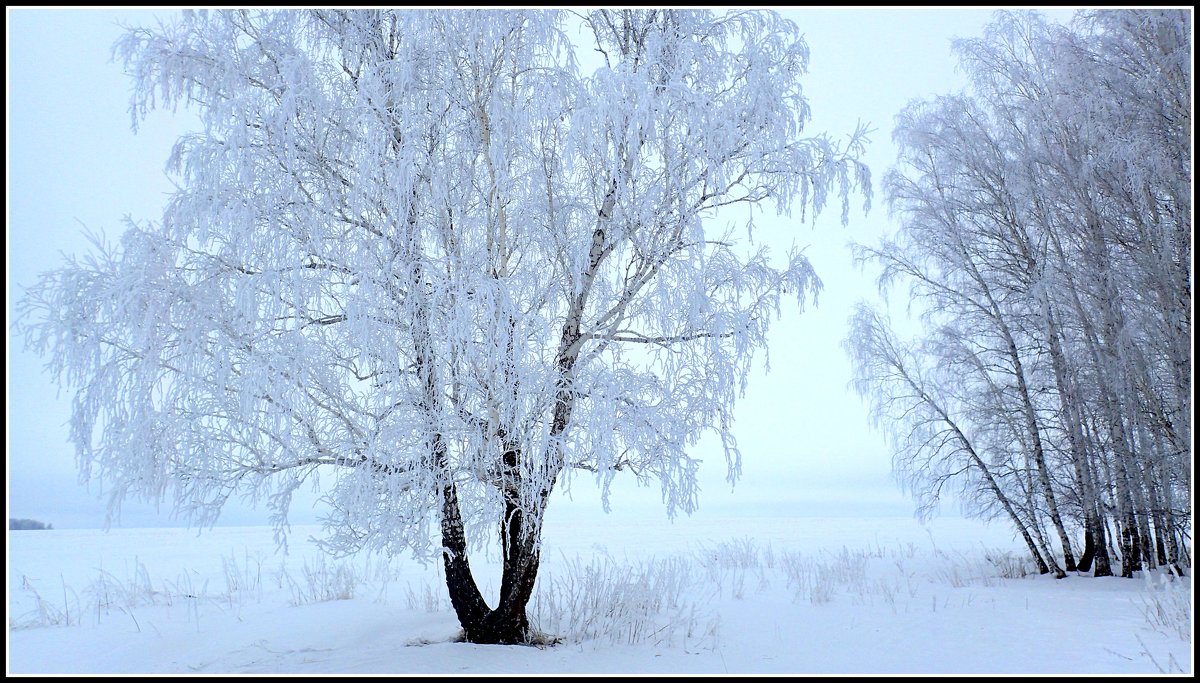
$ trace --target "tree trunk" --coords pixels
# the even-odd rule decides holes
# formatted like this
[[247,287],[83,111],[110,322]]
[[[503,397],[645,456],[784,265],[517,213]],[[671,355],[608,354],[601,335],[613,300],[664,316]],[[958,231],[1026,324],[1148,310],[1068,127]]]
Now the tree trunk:
[[1162,479],[1161,486],[1162,496],[1162,517],[1163,521],[1161,535],[1165,537],[1165,541],[1167,556],[1167,563],[1177,575],[1182,576],[1183,570],[1180,561],[1180,546],[1178,536],[1178,528],[1173,511],[1173,499],[1168,476],[1165,469],[1159,474]]
[[442,554],[445,579],[450,599],[459,621],[469,635],[468,625],[479,623],[488,613],[488,607],[474,580],[470,566],[464,527],[458,502],[456,486],[446,468],[445,446],[439,435],[434,437],[434,457],[446,480],[442,486],[442,512],[441,527],[443,548]]
[[1114,440],[1117,459],[1115,471],[1117,479],[1117,494],[1119,509],[1119,517],[1121,561],[1121,577],[1132,578],[1134,572],[1142,570],[1141,544],[1135,507],[1131,491],[1131,483],[1127,466],[1128,458],[1124,448],[1125,442],[1117,425],[1110,425],[1110,432],[1118,435]]
[[1122,578],[1132,578],[1135,571],[1140,570],[1140,550],[1137,535],[1136,525],[1131,514],[1127,514],[1120,523],[1121,555],[1122,553],[1121,574]]
[[1095,539],[1089,519],[1084,531],[1084,547],[1077,563],[1077,570],[1081,572],[1086,572],[1090,571],[1096,547],[1095,543]]
[[530,642],[532,636],[527,612],[540,566],[540,540],[545,510],[556,476],[529,492],[529,481],[523,481],[520,466],[521,451],[513,445],[508,445],[502,457],[503,469],[499,484],[504,501],[504,514],[498,531],[504,559],[499,599],[496,609],[490,609],[479,592],[470,570],[462,521],[454,485],[449,483],[443,490],[443,515],[442,524],[446,581],[453,605],[463,630],[463,641],[477,644],[524,644]]
[[520,529],[523,512],[506,509],[507,527],[503,538],[505,559],[499,604],[495,609],[490,609],[480,593],[471,573],[461,518],[453,485],[443,488],[444,498],[442,526],[444,550],[443,555],[447,587],[466,642],[480,644],[522,644],[530,641],[530,631],[526,608],[531,597],[540,561],[537,541],[540,529]]
[[[504,562],[499,602],[495,609],[489,608],[479,591],[470,570],[461,516],[453,483],[443,488],[443,555],[447,587],[466,642],[478,644],[523,644],[529,642],[531,634],[526,609],[531,598],[540,562],[539,542],[543,515],[549,490],[541,491],[533,505],[534,510],[526,510],[521,503],[519,481],[511,478],[505,482],[505,512],[500,531]],[[517,454],[509,451],[504,457],[506,465],[515,465]],[[514,471],[509,470],[509,477],[516,477]]]
[[1094,577],[1112,576],[1111,561],[1108,549],[1107,525],[1100,511],[1095,507],[1090,507],[1089,512],[1089,522],[1095,545],[1095,568],[1093,573]]
[[1042,553],[1046,567],[1046,573],[1053,573],[1056,578],[1066,578],[1066,573],[1059,565],[1050,546],[1047,542],[1036,513],[1036,509],[1032,504],[1033,491],[1029,492],[1031,505],[1029,514],[1030,520],[1028,526],[1033,540]]
[[531,598],[540,564],[539,540],[541,527],[542,508],[530,511],[523,510],[515,496],[505,501],[505,520],[502,524],[501,535],[504,548],[504,564],[499,603],[484,625],[500,639],[494,642],[528,642],[530,633],[526,607]]
[[466,629],[469,642],[511,644],[528,642],[531,634],[526,609],[532,594],[540,564],[540,539],[542,523],[548,491],[531,501],[526,500],[521,494],[522,488],[518,472],[519,450],[511,448],[504,453],[503,460],[506,472],[503,485],[504,514],[499,531],[504,561],[498,606],[472,629]]
[[1094,566],[1093,576],[1111,576],[1111,566],[1107,543],[1106,524],[1099,497],[1095,495],[1098,488],[1089,469],[1085,474],[1094,497],[1083,501],[1083,507],[1085,532],[1091,545],[1092,553],[1086,566],[1080,566],[1078,570],[1086,572]]

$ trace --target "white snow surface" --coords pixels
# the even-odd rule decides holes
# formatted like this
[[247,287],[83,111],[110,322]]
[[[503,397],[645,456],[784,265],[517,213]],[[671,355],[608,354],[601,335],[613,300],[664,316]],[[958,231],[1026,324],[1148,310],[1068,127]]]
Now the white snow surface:
[[[27,531],[8,533],[8,674],[223,673],[357,674],[1147,674],[1191,674],[1192,580],[1148,573],[1135,579],[1020,575],[1027,562],[1007,528],[961,519],[937,519],[924,525],[907,518],[734,517],[661,521],[616,515],[560,519],[551,511],[544,537],[543,566],[530,614],[536,628],[560,642],[540,647],[471,645],[454,641],[459,630],[437,567],[398,557],[327,558],[304,540],[321,532],[320,527],[293,527],[289,553],[278,552],[268,527],[219,527],[201,532],[179,528]],[[496,552],[472,558],[482,590],[494,601],[499,574]]]

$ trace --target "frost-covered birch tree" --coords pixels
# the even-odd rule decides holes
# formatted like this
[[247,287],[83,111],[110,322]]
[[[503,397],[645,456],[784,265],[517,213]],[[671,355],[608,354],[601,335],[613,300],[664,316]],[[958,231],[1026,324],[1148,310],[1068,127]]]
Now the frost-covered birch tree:
[[[688,450],[705,431],[721,436],[732,481],[741,461],[732,433],[733,408],[784,296],[803,304],[820,283],[799,252],[779,258],[749,241],[753,223],[718,230],[717,211],[738,206],[817,212],[834,196],[845,215],[851,193],[870,190],[858,131],[845,146],[802,132],[809,115],[800,84],[808,54],[796,26],[771,12],[644,11],[190,11],[157,29],[131,29],[114,48],[134,78],[133,125],[157,108],[191,107],[204,128],[179,140],[169,159],[180,185],[156,222],[130,224],[120,239],[43,276],[24,297],[22,329],[56,375],[75,389],[71,433],[84,475],[107,481],[114,511],[126,497],[174,501],[177,512],[196,523],[211,523],[233,495],[266,502],[282,531],[293,492],[318,479],[328,505],[326,549],[341,554],[370,549],[442,558],[450,598],[469,642],[516,643],[531,637],[525,610],[539,569],[541,527],[550,493],[576,475],[595,477],[604,493],[620,471],[660,485],[670,512],[694,509],[698,461]],[[498,605],[487,604],[472,575],[469,550],[497,533],[504,559]]]

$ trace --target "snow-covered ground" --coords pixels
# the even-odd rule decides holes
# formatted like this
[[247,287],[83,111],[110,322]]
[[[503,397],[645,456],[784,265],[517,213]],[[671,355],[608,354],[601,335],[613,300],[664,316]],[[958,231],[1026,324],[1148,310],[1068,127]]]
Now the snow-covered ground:
[[[1192,582],[1155,576],[1132,579],[1022,575],[1026,562],[1006,528],[957,519],[936,519],[925,527],[908,518],[703,518],[661,522],[633,517],[594,516],[547,521],[543,569],[530,615],[540,630],[562,641],[547,647],[478,646],[453,642],[458,629],[436,567],[404,558],[329,559],[302,541],[320,528],[295,527],[288,556],[277,553],[268,527],[221,527],[200,534],[184,529],[56,530],[8,533],[8,670],[9,674],[84,673],[650,673],[1050,673],[1073,674],[1192,673]],[[495,556],[474,560],[484,591],[493,596],[499,571]]]

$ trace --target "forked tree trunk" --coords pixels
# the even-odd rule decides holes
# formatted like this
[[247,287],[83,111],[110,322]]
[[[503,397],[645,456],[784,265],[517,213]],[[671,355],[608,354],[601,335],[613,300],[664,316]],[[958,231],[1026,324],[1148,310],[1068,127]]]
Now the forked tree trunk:
[[530,626],[526,610],[531,597],[540,563],[539,543],[542,515],[549,492],[538,497],[536,510],[531,513],[523,508],[513,485],[505,494],[505,512],[500,531],[504,560],[499,602],[494,609],[489,607],[479,590],[471,572],[464,529],[455,486],[450,483],[443,487],[442,531],[444,568],[447,588],[466,642],[480,644],[524,644],[530,641]]
[[443,557],[447,589],[466,642],[480,644],[520,644],[530,642],[530,631],[526,608],[531,596],[540,562],[535,536],[531,534],[524,538],[517,537],[507,544],[500,599],[495,610],[489,607],[479,591],[470,569],[462,523],[452,485],[444,489],[442,529],[444,550]]
[[489,607],[478,589],[470,568],[464,531],[455,489],[452,484],[443,488],[443,514],[442,518],[443,560],[447,589],[466,642],[480,644],[522,644],[530,641],[530,629],[526,609],[532,593],[540,563],[536,531],[519,532],[523,513],[506,509],[507,528],[504,534],[504,566],[499,603],[495,609]]

